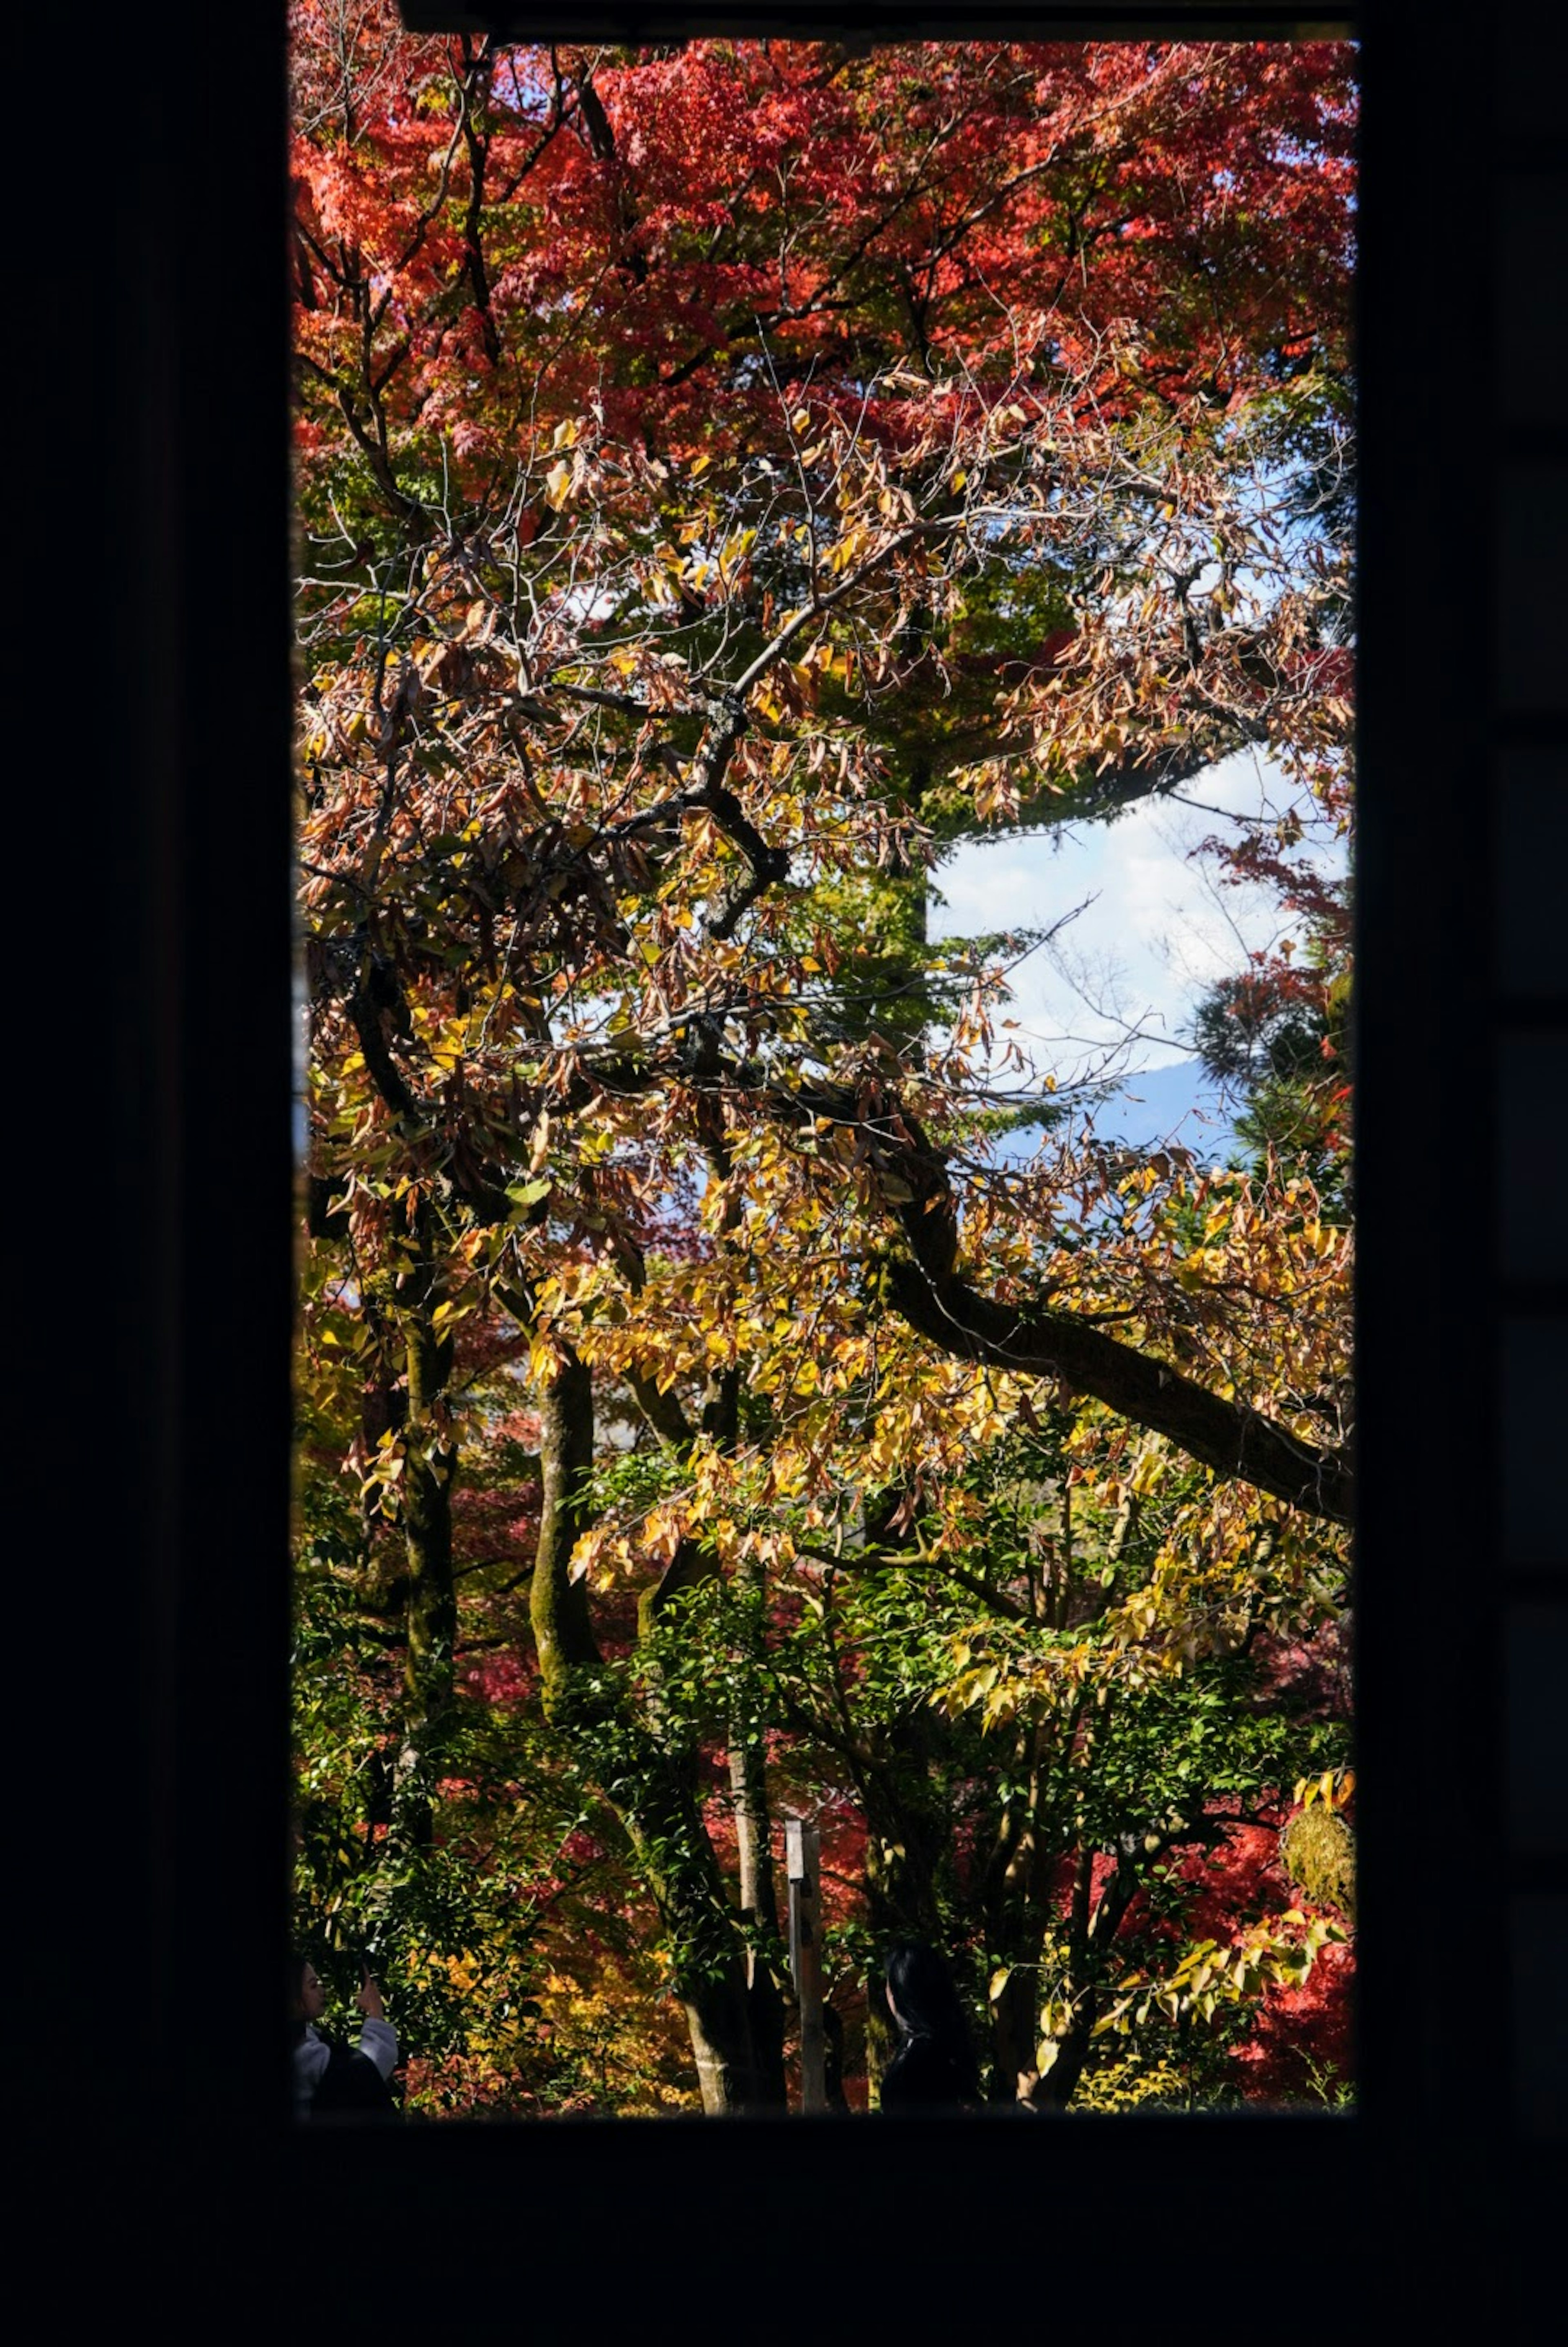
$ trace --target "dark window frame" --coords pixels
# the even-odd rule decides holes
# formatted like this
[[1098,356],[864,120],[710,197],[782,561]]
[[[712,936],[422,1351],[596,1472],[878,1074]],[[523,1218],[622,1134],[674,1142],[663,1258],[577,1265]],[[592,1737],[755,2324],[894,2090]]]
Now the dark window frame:
[[[34,1785],[45,1834],[76,1834],[41,1941],[64,1969],[62,2021],[93,2058],[90,2112],[42,2103],[104,2167],[102,2256],[170,2277],[278,2275],[280,2308],[403,2307],[428,2286],[465,2322],[545,2312],[542,2275],[589,2273],[604,2321],[646,2320],[640,2294],[755,2326],[833,2325],[838,2291],[861,2279],[889,2321],[1098,2320],[1104,2332],[1315,2295],[1329,2316],[1500,2313],[1547,2241],[1552,2154],[1520,2135],[1511,2057],[1509,1901],[1563,1893],[1562,1863],[1506,1842],[1497,1355],[1504,1308],[1563,1315],[1562,1283],[1504,1276],[1493,1156],[1474,1144],[1416,1153],[1458,1082],[1474,1138],[1487,1128],[1504,1006],[1492,990],[1492,773],[1509,741],[1562,743],[1558,720],[1502,708],[1497,651],[1512,623],[1493,546],[1504,462],[1487,333],[1457,375],[1465,436],[1456,462],[1451,318],[1492,302],[1505,43],[1527,38],[1522,9],[1481,12],[1457,43],[1412,0],[1365,0],[1360,322],[1367,508],[1361,553],[1359,1522],[1362,2104],[1355,2117],[1120,2118],[970,2127],[591,2123],[304,2137],[288,2127],[284,2055],[268,2025],[286,1928],[288,1360],[294,1239],[289,1106],[289,713],[282,0],[216,31],[192,0],[176,0],[99,51],[117,77],[102,168],[114,201],[101,282],[52,279],[37,332],[43,365],[67,354],[46,436],[68,481],[33,480],[28,558],[88,589],[97,732],[67,769],[92,822],[89,852],[56,842],[68,910],[45,930],[54,1002],[72,985],[70,1063],[54,1073],[42,1187],[58,1232],[36,1307],[56,1347],[29,1480],[59,1495],[71,1582],[34,1579],[61,1769]],[[1308,11],[1099,6],[1031,12],[1040,36],[1319,31]],[[82,710],[83,642],[41,630],[40,660],[60,710]],[[40,185],[59,167],[46,122],[34,131]],[[891,26],[957,27],[899,6]],[[257,2198],[257,2159],[281,2205]]]

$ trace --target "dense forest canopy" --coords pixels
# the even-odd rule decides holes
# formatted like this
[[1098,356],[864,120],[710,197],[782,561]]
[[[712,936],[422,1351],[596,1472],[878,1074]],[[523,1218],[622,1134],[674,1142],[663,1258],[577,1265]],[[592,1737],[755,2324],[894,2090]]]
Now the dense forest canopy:
[[[993,2097],[1107,2108],[1154,2098],[1348,2091],[1331,2026],[1288,2031],[1345,1972],[1351,1920],[1346,1532],[1352,1508],[1348,892],[1311,850],[1351,824],[1353,55],[1337,44],[691,42],[644,51],[406,36],[381,0],[298,0],[293,14],[300,903],[311,1035],[300,1357],[298,1746],[300,1928],[321,1956],[372,1941],[404,2032],[411,2109],[782,2109],[795,2046],[776,1865],[785,1814],[822,1821],[837,2090],[874,2103],[891,2027],[867,1983],[891,1934],[929,1938],[955,1962]],[[1217,875],[1274,888],[1290,932],[1205,999],[1193,1045],[1240,1101],[1248,1162],[1223,1174],[1173,1148],[1129,1160],[1002,1026],[1011,938],[931,941],[927,879],[945,846],[980,832],[1105,820],[1245,749],[1268,762],[1287,812],[1209,843]]]

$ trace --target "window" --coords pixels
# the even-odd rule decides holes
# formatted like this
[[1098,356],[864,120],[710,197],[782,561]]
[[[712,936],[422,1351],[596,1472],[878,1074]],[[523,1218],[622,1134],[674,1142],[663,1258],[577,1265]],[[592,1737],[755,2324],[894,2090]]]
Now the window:
[[[195,2261],[202,2211],[234,2217],[234,2151],[287,2096],[270,2013],[282,1913],[283,1668],[289,1197],[286,908],[255,876],[287,864],[282,285],[273,270],[279,203],[280,28],[259,15],[178,43],[190,103],[176,109],[167,45],[127,44],[97,134],[122,171],[112,300],[49,309],[56,343],[90,356],[51,386],[58,441],[104,455],[65,484],[40,465],[36,543],[97,545],[121,754],[94,771],[107,854],[87,874],[103,942],[88,1000],[117,1112],[110,1165],[128,1248],[115,1266],[104,1346],[66,1342],[36,1468],[77,1489],[86,1454],[115,1500],[113,1536],[76,1543],[96,1633],[71,1651],[75,1702],[98,1705],[103,1729],[62,1745],[49,1815],[102,1818],[111,1754],[115,1813],[91,1844],[95,1911],[116,1919],[122,2110],[163,2121]],[[1431,44],[1390,11],[1365,21],[1364,441],[1374,493],[1364,529],[1361,883],[1361,1552],[1382,1560],[1362,1590],[1365,2104],[1336,2168],[1344,2260],[1379,2307],[1524,2302],[1546,2172],[1511,2137],[1512,2080],[1487,2018],[1507,2000],[1508,1886],[1528,1910],[1522,1978],[1547,1972],[1563,1893],[1558,1857],[1511,1858],[1501,1828],[1502,1578],[1492,1574],[1496,1286],[1486,1236],[1491,1172],[1483,1153],[1457,1152],[1435,1184],[1411,1184],[1408,1150],[1461,1072],[1484,1090],[1498,1028],[1481,953],[1454,950],[1492,919],[1486,830],[1472,831],[1495,733],[1483,624],[1453,632],[1454,578],[1508,624],[1488,520],[1504,446],[1481,426],[1457,466],[1449,405],[1414,391],[1412,370],[1456,282],[1476,306],[1475,416],[1489,408],[1492,196],[1505,162],[1553,175],[1545,75],[1516,11],[1478,18],[1463,44]],[[666,2241],[672,2198],[709,2212],[704,2255],[725,2290],[768,2254],[734,2218],[769,2187],[888,2220],[929,2175],[929,2153],[809,2130],[728,2137],[719,2179],[709,2130],[616,2130],[613,2175],[598,2132],[516,2130],[499,2147],[449,2133],[420,2207],[495,2219],[463,2252],[470,2302],[514,2288],[518,2180],[535,2231],[566,2234],[586,2207],[613,2209],[616,2245],[649,2260]],[[1322,2131],[1284,2119],[1245,2138],[1176,2123],[1060,2132],[1036,2129],[1028,2248],[993,2277],[991,2303],[1033,2311],[1044,2257],[1064,2306],[1115,2273],[1142,2291],[1222,2229],[1227,2274],[1256,2291],[1278,2286],[1280,2212],[1322,2205]],[[293,2171],[364,2240],[388,2221],[386,2186],[357,2144],[299,2146]],[[1481,2048],[1455,2065],[1451,1966],[1409,1930],[1456,1875],[1479,1924],[1465,1944]],[[1014,2130],[995,2130],[942,2171],[957,2216],[982,2234],[1019,2200]],[[395,2261],[351,2260],[358,2293],[452,2287],[450,2235],[422,2244],[403,2227]],[[137,2187],[167,2165],[137,2149],[101,2220],[128,2250],[168,2219]],[[99,1229],[106,1178],[95,1154],[69,1151],[55,1169],[56,1195]],[[909,2286],[889,2268],[886,2304],[962,2311],[937,2253]],[[85,1934],[65,1956],[76,2011],[102,2006],[106,1947]],[[289,2271],[323,2304],[345,2262],[303,2236]],[[222,2059],[190,2012],[209,1962],[227,1986]],[[1548,692],[1506,722],[1554,755],[1562,724]],[[66,698],[81,686],[75,635],[45,641]],[[1431,125],[1461,116],[1474,128],[1464,175]],[[1455,1229],[1475,1233],[1473,1278],[1450,1278]],[[1516,1307],[1550,1328],[1562,1298],[1538,1286]],[[817,2258],[819,2279],[860,2269],[852,2241]],[[1562,990],[1531,995],[1531,1018],[1550,1022]],[[76,1062],[58,1110],[76,1131]]]
[[[1353,52],[1349,43],[709,42],[632,51],[407,36],[394,16],[300,6],[293,17],[301,915],[312,1025],[300,1394],[299,1874],[300,1933],[346,2000],[369,1944],[405,2029],[409,2109],[426,2117],[875,2107],[905,2076],[882,1952],[911,1938],[944,1998],[964,2094],[995,2110],[1349,2102],[1350,978]],[[818,1834],[821,1983],[790,1995],[784,1825]],[[1159,1098],[1159,1048],[1237,1117],[1227,1150]],[[1178,950],[1121,983],[1110,955],[1204,883]]]

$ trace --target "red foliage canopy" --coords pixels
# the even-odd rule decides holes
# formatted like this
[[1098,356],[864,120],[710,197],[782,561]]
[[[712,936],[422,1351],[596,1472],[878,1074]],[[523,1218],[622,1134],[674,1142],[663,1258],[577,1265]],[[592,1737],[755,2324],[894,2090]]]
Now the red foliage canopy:
[[1041,336],[1075,371],[1110,327],[1135,325],[1138,390],[1173,400],[1197,391],[1223,407],[1261,376],[1343,362],[1355,109],[1347,44],[1107,42],[904,44],[859,55],[826,43],[711,40],[641,52],[403,36],[391,5],[368,15],[344,53],[337,11],[295,0],[297,284],[305,367],[373,445],[384,428],[439,433],[477,479],[524,428],[596,408],[612,435],[670,453],[778,434],[776,374],[857,407],[871,379],[901,362],[921,377],[958,369],[1001,385]]

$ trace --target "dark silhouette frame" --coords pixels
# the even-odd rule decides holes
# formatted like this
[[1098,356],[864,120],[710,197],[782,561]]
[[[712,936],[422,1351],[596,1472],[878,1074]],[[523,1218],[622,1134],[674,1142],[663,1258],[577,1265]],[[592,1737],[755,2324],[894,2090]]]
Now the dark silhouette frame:
[[[89,169],[106,214],[95,272],[54,254],[15,365],[31,409],[14,563],[34,578],[25,741],[39,847],[14,829],[14,887],[39,908],[45,1046],[27,1061],[15,1225],[49,1229],[15,1339],[34,1399],[23,1471],[52,1529],[24,1534],[18,1576],[37,1616],[13,1667],[44,1688],[22,1806],[56,1878],[36,1934],[58,1973],[59,2022],[26,2113],[93,2222],[92,2264],[124,2304],[230,2301],[323,2319],[440,2303],[464,2323],[538,2319],[551,2275],[583,2292],[583,2327],[644,2321],[653,2302],[754,2331],[831,2330],[859,2280],[884,2321],[1198,2325],[1309,2298],[1333,2321],[1523,2321],[1530,2282],[1545,2284],[1565,2121],[1564,1539],[1542,1469],[1567,1357],[1568,962],[1539,874],[1568,801],[1556,526],[1568,471],[1550,290],[1564,167],[1553,56],[1513,1],[1440,38],[1416,0],[1363,0],[1362,382],[1359,1271],[1360,2106],[1356,2116],[1080,2119],[987,2127],[585,2123],[303,2136],[290,2127],[279,1984],[286,1935],[289,1365],[294,1239],[290,1124],[290,692],[283,3],[223,23],[180,0],[135,22],[90,11],[72,30],[69,108],[91,110]],[[1325,28],[1303,10],[1100,5],[992,13],[1042,37],[1186,32],[1257,37]],[[30,127],[28,187],[56,190],[67,132],[46,107]],[[830,23],[972,34],[983,21],[847,5]],[[677,11],[616,9],[623,37],[667,36]],[[813,14],[777,0],[767,30],[810,29]],[[423,0],[412,23],[463,21]]]

